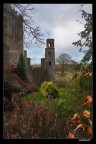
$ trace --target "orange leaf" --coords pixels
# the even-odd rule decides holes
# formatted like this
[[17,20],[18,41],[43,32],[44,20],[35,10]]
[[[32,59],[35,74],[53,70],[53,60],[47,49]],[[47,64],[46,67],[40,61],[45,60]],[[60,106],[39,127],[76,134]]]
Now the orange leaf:
[[91,77],[92,76],[92,72],[89,72],[87,73],[83,76],[87,76]]
[[89,75],[90,78],[92,76],[92,72],[90,72]]
[[68,136],[66,137],[69,138],[75,138],[75,136],[74,132],[69,132]]
[[90,127],[88,127],[87,132],[90,139],[92,138],[92,128]]
[[81,128],[82,128],[84,132],[85,128],[83,124],[79,124],[76,128],[75,130],[74,128],[74,132]]
[[84,95],[84,96],[88,101],[91,97],[92,99],[91,95],[85,94]]
[[74,114],[74,117],[70,119],[73,120],[77,120],[75,121],[80,122],[81,118],[80,120],[80,115],[81,114],[78,113]]
[[88,118],[90,117],[90,112],[87,110],[86,110],[82,113],[83,115],[84,116]]
[[84,75],[85,76],[89,75],[89,74],[89,72]]
[[89,118],[90,127],[92,127],[92,122]]
[[92,105],[92,98],[90,97],[87,102],[88,106],[91,107]]
[[86,105],[86,102],[83,101],[82,103],[82,107]]

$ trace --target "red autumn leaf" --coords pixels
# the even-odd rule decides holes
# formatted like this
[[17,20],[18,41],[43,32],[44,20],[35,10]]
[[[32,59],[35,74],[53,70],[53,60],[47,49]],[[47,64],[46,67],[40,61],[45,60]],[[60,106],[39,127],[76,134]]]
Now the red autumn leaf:
[[91,95],[85,94],[84,95],[84,96],[88,101],[91,97],[92,99]]
[[86,105],[86,102],[83,101],[82,103],[82,107]]
[[91,140],[92,137],[92,127],[88,127],[87,132],[88,135]]
[[86,110],[81,114],[84,116],[88,118],[90,117],[90,112],[87,110]]
[[85,130],[85,126],[83,124],[79,124],[74,130],[75,133],[77,130],[81,128],[82,130],[83,128],[83,132]]
[[69,132],[68,136],[66,137],[69,138],[75,138],[75,136],[74,132]]

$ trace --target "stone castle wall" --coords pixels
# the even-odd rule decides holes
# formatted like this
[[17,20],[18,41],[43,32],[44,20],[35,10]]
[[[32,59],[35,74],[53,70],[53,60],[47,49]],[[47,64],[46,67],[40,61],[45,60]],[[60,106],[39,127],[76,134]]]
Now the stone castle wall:
[[6,4],[4,4],[3,11],[3,49],[4,63],[12,62],[17,63],[20,52],[23,50],[23,22],[21,20],[23,17],[21,15],[17,15],[16,11],[13,10],[10,5]]
[[24,50],[24,54],[25,60],[26,71],[27,77],[30,82],[32,82],[37,85],[40,86],[42,82],[47,80],[46,77],[46,72],[47,74],[46,69],[42,69],[41,67],[35,67],[33,68],[30,64],[30,58],[27,58],[27,51]]
[[22,50],[24,53],[25,62],[26,70],[27,77],[29,81],[36,84],[36,85],[40,85],[43,81],[54,81],[54,69],[55,57],[54,44],[54,40],[52,39],[47,39],[46,44],[47,48],[45,50],[45,58],[42,58],[41,61],[41,67],[33,68],[32,67],[30,63],[30,58],[27,57],[27,50],[26,52],[23,48],[23,23],[21,19],[23,19],[23,17],[22,16],[17,14],[16,11],[12,10],[10,4],[9,6],[5,4],[4,5],[4,16],[3,14],[4,22],[4,26],[3,47],[3,62],[6,63],[12,63],[16,64],[18,62],[20,53],[21,53]]
[[29,81],[30,82],[34,82],[34,81],[32,73],[32,68],[30,64],[30,58],[27,58],[27,51],[24,50],[24,57],[25,61],[26,73],[27,77]]
[[3,62],[6,63],[12,63],[16,64],[18,62],[19,56],[21,52],[22,51],[14,50],[4,50],[3,53],[4,51],[3,56]]

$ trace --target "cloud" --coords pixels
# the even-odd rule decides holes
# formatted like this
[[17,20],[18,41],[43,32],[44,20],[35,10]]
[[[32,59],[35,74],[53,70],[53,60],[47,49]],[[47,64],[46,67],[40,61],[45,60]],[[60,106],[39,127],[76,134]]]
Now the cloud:
[[[80,61],[84,55],[85,54],[81,52],[80,54],[79,49],[80,48],[78,48],[71,44],[76,41],[79,40],[79,36],[76,34],[78,33],[84,29],[84,25],[83,25],[76,21],[78,19],[79,21],[84,23],[84,19],[81,18],[81,13],[79,12],[80,6],[82,4],[34,4],[35,8],[39,11],[37,13],[33,15],[33,20],[38,24],[36,25],[40,25],[41,31],[44,33],[45,37],[45,42],[47,38],[54,38],[55,40],[55,57],[57,57],[62,53],[69,53],[73,60]],[[45,57],[45,51],[46,45],[44,45],[40,48],[37,48],[31,44],[30,45],[30,50],[26,50],[28,51],[28,58],[29,56],[32,60],[31,59],[31,64],[38,63],[40,63],[40,59],[43,57]],[[88,12],[92,13],[92,4],[85,4],[82,8]]]

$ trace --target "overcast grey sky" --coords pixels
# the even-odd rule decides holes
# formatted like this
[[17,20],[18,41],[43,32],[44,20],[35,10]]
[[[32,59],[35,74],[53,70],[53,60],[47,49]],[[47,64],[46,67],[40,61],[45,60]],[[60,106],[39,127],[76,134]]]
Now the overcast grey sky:
[[[78,48],[71,44],[76,41],[79,40],[79,36],[76,34],[78,33],[83,30],[84,30],[84,26],[75,20],[77,20],[77,19],[82,22],[86,22],[81,17],[81,12],[79,12],[80,6],[82,4],[34,4],[34,7],[38,10],[33,16],[33,18],[36,24],[40,26],[41,31],[44,33],[45,37],[45,42],[47,38],[51,38],[55,39],[55,58],[59,56],[62,53],[66,53],[70,55],[72,59],[79,62],[82,58],[84,55],[84,53],[83,52],[79,52],[79,48]],[[40,64],[41,62],[41,58],[45,57],[45,51],[46,45],[42,45],[40,48],[32,45],[27,51],[27,56],[31,58],[31,64]],[[92,13],[92,4],[85,4],[83,7],[83,9],[90,13]]]

